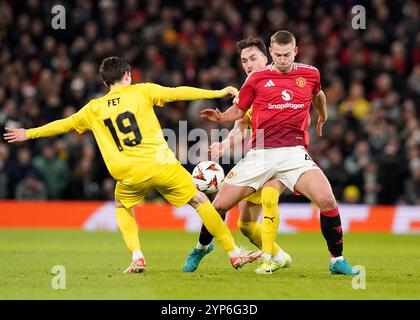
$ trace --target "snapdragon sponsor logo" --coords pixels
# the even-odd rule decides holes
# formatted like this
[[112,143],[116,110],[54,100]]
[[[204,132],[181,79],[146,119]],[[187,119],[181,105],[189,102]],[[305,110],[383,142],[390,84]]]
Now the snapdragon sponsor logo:
[[[298,104],[287,102],[285,103],[279,104],[275,104],[269,103],[268,105],[268,109],[273,110],[293,109],[295,110],[298,109],[304,108],[304,104]],[[281,97],[284,101],[288,101],[292,100],[293,96],[293,92],[290,90],[286,89],[281,92]]]
[[293,98],[293,94],[291,90],[286,89],[282,91],[281,95],[283,100],[288,101],[289,101]]
[[[174,163],[178,160],[182,164],[190,164],[195,165],[203,161],[211,160],[219,162],[221,164],[235,164],[243,158],[251,148],[252,131],[249,129],[243,131],[241,135],[232,135],[228,138],[230,130],[225,128],[207,130],[200,128],[189,129],[186,121],[179,121],[179,125],[178,130],[164,128],[161,134],[155,137],[158,142],[165,139],[171,151],[168,151],[167,145],[161,145],[156,155],[156,160],[160,165]],[[255,136],[255,148],[264,148],[264,130],[257,129]]]
[[273,110],[273,109],[277,110],[290,109],[295,109],[293,110],[304,108],[304,104],[285,103],[283,104],[273,104],[269,103],[268,105],[268,109]]

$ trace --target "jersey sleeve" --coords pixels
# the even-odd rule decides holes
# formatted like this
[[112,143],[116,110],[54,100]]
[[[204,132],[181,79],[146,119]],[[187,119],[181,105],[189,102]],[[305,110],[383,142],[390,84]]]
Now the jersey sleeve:
[[175,87],[166,87],[151,83],[147,84],[148,94],[152,100],[153,104],[158,106],[163,107],[165,103],[169,102],[178,101],[206,99],[219,98],[223,97],[227,95],[227,91],[225,89],[219,90],[209,90],[192,87],[185,86]]
[[32,139],[57,135],[63,134],[68,132],[73,129],[77,131],[79,134],[82,133],[90,128],[88,118],[88,114],[90,102],[80,110],[76,113],[64,119],[57,120],[49,123],[43,126],[26,130],[26,135],[28,139]]
[[239,109],[244,110],[246,110],[250,108],[250,107],[253,103],[255,96],[255,77],[251,74],[247,79],[240,90],[239,94],[239,98],[237,103],[236,105]]
[[321,91],[321,84],[320,77],[320,73],[318,69],[315,69],[314,73],[315,75],[315,82],[314,87],[312,91],[312,94],[316,95],[317,94]]
[[70,116],[71,120],[72,129],[76,130],[79,134],[91,129],[91,111],[90,113],[91,106],[91,102],[90,102],[86,105],[76,113]]

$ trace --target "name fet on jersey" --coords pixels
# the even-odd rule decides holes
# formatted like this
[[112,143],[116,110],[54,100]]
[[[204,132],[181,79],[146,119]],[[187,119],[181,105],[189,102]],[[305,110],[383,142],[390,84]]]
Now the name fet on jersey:
[[240,91],[238,106],[240,109],[245,110],[251,105],[253,105],[252,121],[253,131],[253,137],[252,141],[253,147],[257,146],[261,146],[262,139],[257,138],[256,132],[263,130],[263,139],[264,147],[282,147],[302,145],[306,147],[309,142],[309,136],[307,130],[309,123],[309,111],[312,95],[318,93],[321,89],[319,72],[315,67],[303,64],[295,63],[292,70],[288,73],[281,73],[275,70],[272,65],[267,66],[252,73],[245,82]]

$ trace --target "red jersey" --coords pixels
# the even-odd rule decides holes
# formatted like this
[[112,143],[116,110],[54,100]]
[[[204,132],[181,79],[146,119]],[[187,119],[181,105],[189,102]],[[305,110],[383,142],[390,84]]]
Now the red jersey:
[[252,139],[252,146],[256,147],[256,130],[264,130],[264,147],[268,148],[285,147],[301,145],[306,147],[309,143],[309,135],[307,131],[309,123],[309,110],[311,103],[312,95],[317,93],[321,90],[320,79],[320,74],[317,68],[307,64],[293,63],[293,69],[288,73],[281,73],[275,70],[273,64],[257,70],[251,73],[243,85],[240,91],[237,107],[243,110],[248,109],[252,104],[253,108],[252,117],[252,126],[253,130]]

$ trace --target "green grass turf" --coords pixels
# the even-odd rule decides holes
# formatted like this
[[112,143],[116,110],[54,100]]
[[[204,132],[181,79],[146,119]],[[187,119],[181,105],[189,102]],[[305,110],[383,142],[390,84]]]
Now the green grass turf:
[[[312,233],[278,236],[277,241],[293,258],[292,268],[281,270],[271,275],[258,275],[254,273],[255,263],[246,266],[238,272],[230,266],[227,256],[218,243],[212,253],[204,258],[197,272],[188,274],[181,272],[184,260],[197,240],[197,234],[184,232],[141,231],[141,244],[149,266],[145,274],[121,274],[129,262],[129,256],[119,232],[88,232],[69,230],[18,230],[0,229],[0,299],[176,299],[245,299],[249,300],[270,299],[420,299],[420,235],[356,234],[345,234],[345,255],[350,263],[364,266],[366,270],[366,289],[352,289],[352,277],[330,275],[328,271],[328,257],[321,233]],[[53,265],[64,265],[66,272],[66,290],[54,290],[51,284],[54,277],[52,271]],[[234,233],[238,244],[251,247],[243,235]]]

